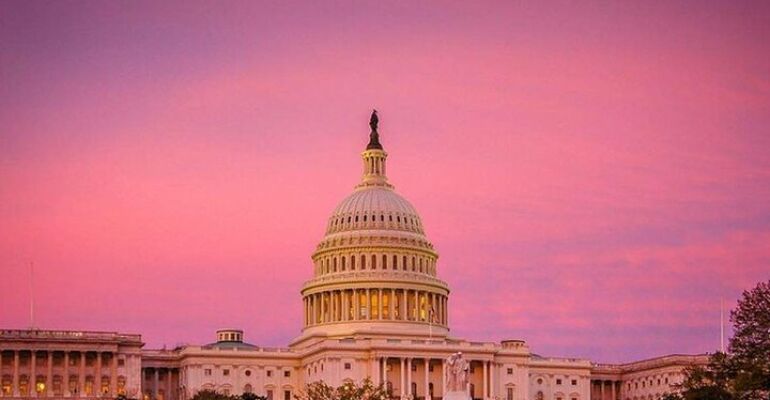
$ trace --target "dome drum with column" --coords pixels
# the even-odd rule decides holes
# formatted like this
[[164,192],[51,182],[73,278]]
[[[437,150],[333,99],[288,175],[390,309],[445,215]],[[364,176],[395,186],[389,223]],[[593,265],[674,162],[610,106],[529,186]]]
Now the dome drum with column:
[[361,154],[364,166],[363,176],[353,193],[340,202],[329,219],[325,235],[312,256],[314,267],[314,277],[303,285],[304,323],[303,335],[339,336],[354,335],[358,333],[419,336],[445,336],[448,332],[448,285],[437,277],[437,254],[425,235],[421,219],[413,206],[395,191],[385,175],[387,154],[381,146],[377,148],[369,148]]

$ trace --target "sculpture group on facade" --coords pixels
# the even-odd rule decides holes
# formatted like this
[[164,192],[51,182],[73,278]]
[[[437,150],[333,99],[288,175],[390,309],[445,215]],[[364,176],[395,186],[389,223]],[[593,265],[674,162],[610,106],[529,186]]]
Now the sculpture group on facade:
[[469,364],[462,356],[462,352],[458,352],[451,355],[446,359],[445,376],[446,387],[445,390],[444,400],[467,400],[469,397],[468,391],[469,383]]

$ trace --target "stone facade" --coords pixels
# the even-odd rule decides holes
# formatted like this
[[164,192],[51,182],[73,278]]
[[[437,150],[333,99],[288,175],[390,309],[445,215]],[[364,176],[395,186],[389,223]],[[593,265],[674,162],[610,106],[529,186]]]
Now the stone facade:
[[[473,399],[530,400],[653,400],[672,390],[687,366],[706,363],[707,356],[670,356],[622,365],[593,364],[585,359],[545,358],[533,354],[523,340],[511,340],[500,343],[468,341],[449,335],[450,307],[448,285],[439,278],[438,255],[425,235],[421,218],[412,205],[397,193],[386,177],[386,153],[378,143],[362,152],[364,166],[362,180],[329,217],[325,235],[312,255],[312,277],[301,287],[303,322],[302,333],[285,348],[265,348],[245,343],[240,329],[224,329],[217,332],[217,341],[207,345],[181,347],[171,350],[141,350],[140,336],[111,333],[39,331],[6,331],[0,336],[2,391],[4,397],[74,397],[87,398],[125,394],[150,400],[187,400],[200,390],[209,389],[231,394],[251,392],[276,400],[288,400],[307,383],[322,380],[334,386],[368,377],[387,386],[395,399],[440,399],[444,394],[444,359],[458,351],[470,362],[469,394]],[[35,390],[30,393],[30,377],[35,377]]]

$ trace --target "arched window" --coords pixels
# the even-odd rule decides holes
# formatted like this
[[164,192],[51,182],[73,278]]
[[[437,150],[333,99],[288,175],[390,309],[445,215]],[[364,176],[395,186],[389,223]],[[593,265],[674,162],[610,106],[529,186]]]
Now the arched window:
[[404,255],[402,261],[402,268],[405,269],[406,269],[407,263],[407,256]]
[[387,257],[388,256],[384,255],[382,257],[382,269],[387,269]]
[[411,385],[411,394],[413,398],[416,398],[417,390],[417,384],[416,382],[412,382]]
[[365,270],[366,268],[366,257],[365,255],[361,255],[361,270]]
[[333,272],[337,272],[337,257],[334,257],[333,260]]
[[[243,392],[246,393],[252,393],[253,389],[251,385],[250,384],[246,384],[243,389]],[[309,373],[309,370],[308,371]]]
[[363,221],[366,222],[367,222],[367,215],[364,215],[363,217]]
[[384,214],[381,214],[380,217],[380,221],[383,222],[384,222]]
[[371,269],[374,270],[377,268],[376,257],[376,255],[372,255],[371,258]]
[[356,258],[355,255],[352,255],[351,258],[351,267],[350,265],[351,271],[353,271],[355,270],[355,262]]
[[[413,255],[412,260],[412,266],[415,266],[417,262],[415,257]],[[403,268],[406,269],[406,266]]]
[[397,255],[393,255],[393,270],[397,270],[398,268],[398,260]]

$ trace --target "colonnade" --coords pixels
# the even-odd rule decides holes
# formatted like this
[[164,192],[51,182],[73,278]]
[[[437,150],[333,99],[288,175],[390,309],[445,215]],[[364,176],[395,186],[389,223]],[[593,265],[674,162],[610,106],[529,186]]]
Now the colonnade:
[[0,394],[4,397],[85,397],[108,396],[113,397],[119,394],[125,394],[126,376],[118,376],[118,357],[114,352],[55,350],[5,350],[0,353]]
[[620,389],[622,386],[620,381],[615,380],[597,379],[593,379],[591,389],[591,400],[619,400],[621,396]]
[[[432,358],[387,356],[377,357],[374,372],[377,377],[373,380],[377,383],[392,389],[394,397],[417,399],[442,398],[446,392],[446,360],[442,358],[438,359]],[[482,385],[480,393],[471,389],[472,383],[468,388],[468,395],[477,398],[492,399],[497,396],[495,388],[497,372],[497,367],[493,361],[485,360],[471,360],[469,362],[476,366],[480,364],[482,371]],[[393,383],[390,379],[395,373],[388,374],[388,366],[393,367],[398,366],[397,376],[398,386],[394,387]],[[440,367],[440,378],[435,377],[436,373],[432,373],[432,368]],[[416,384],[416,380],[421,380],[421,385]],[[471,376],[471,381],[478,381]],[[439,392],[435,387],[441,387]],[[391,372],[396,370],[392,367]],[[419,379],[420,374],[423,378]]]
[[179,370],[176,368],[165,368],[150,367],[142,369],[142,375],[144,392],[145,398],[156,400],[174,400],[180,397],[177,393],[179,386]]
[[384,288],[364,288],[354,289],[331,290],[307,295],[303,298],[304,310],[304,322],[305,326],[334,322],[383,320],[390,321],[416,321],[446,326],[448,322],[448,299],[446,295],[430,291],[406,289]]

